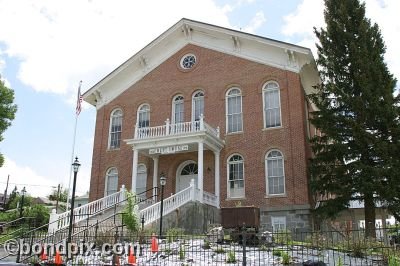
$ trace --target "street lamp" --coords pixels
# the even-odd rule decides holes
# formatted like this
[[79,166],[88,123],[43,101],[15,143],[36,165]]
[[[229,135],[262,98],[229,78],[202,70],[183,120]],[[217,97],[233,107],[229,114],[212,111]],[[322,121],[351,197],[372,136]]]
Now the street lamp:
[[24,186],[21,192],[21,197],[22,195],[21,199],[20,214],[20,218],[22,217],[23,213],[24,197],[26,192],[26,188]]
[[75,197],[76,181],[77,175],[80,165],[79,160],[78,162],[78,157],[76,157],[75,160],[72,165],[74,173],[73,186],[71,202],[70,215],[69,223],[69,227],[67,243],[71,243],[71,237],[73,225],[73,221],[74,201]]
[[163,209],[163,201],[164,187],[166,184],[166,178],[164,174],[165,173],[161,173],[160,179],[161,191],[161,197],[160,214],[160,228],[159,235],[160,239],[162,235],[162,227]]

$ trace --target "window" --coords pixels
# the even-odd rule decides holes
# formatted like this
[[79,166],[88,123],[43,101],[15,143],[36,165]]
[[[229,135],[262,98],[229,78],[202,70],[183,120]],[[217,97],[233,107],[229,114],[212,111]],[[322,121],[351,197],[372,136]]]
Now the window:
[[281,152],[277,150],[273,150],[268,153],[266,157],[266,161],[267,191],[267,195],[277,195],[285,193],[285,185],[284,166],[284,162],[283,157]]
[[264,86],[263,91],[263,96],[264,118],[264,127],[267,128],[276,127],[281,126],[281,119],[280,96],[280,90],[278,84],[275,82],[269,82]]
[[106,176],[106,186],[105,191],[106,191],[105,195],[107,196],[117,192],[118,190],[118,172],[116,168],[115,167],[108,169]]
[[116,109],[111,113],[110,124],[109,149],[115,149],[120,147],[121,138],[122,124],[122,112],[120,109]]
[[192,121],[199,121],[200,119],[200,115],[203,114],[204,114],[204,93],[201,91],[195,92],[192,98]]
[[[147,169],[145,165],[143,164],[139,164],[137,168],[137,175],[136,194],[138,195],[146,191],[147,185]],[[145,197],[144,193],[143,195],[140,195],[140,197]]]
[[181,58],[180,65],[183,69],[187,70],[192,68],[195,65],[196,61],[196,56],[193,54],[186,54]]
[[273,229],[273,232],[281,232],[286,230],[286,218],[285,216],[273,217],[275,216],[271,217],[271,221]]
[[148,104],[144,104],[139,107],[137,116],[138,126],[139,128],[148,127],[150,126],[150,107]]
[[245,196],[244,183],[244,164],[242,156],[238,155],[232,155],[228,160],[228,197],[231,198],[241,198]]
[[180,123],[184,122],[184,100],[183,96],[179,95],[177,96],[175,96],[173,100],[173,112],[172,123]]
[[242,97],[240,89],[236,88],[231,88],[228,92],[226,96],[226,115],[227,133],[239,132],[243,130],[242,125]]

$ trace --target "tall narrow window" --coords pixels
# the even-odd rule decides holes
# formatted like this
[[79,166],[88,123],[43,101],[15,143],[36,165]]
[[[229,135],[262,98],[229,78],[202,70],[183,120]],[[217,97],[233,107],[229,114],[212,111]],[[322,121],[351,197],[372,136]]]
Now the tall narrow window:
[[106,176],[106,180],[105,195],[107,196],[111,194],[116,193],[118,190],[118,172],[116,168],[115,167],[108,169]]
[[242,97],[240,89],[236,88],[231,88],[228,92],[226,96],[226,117],[227,133],[239,132],[243,130],[242,123],[243,125],[242,118]]
[[280,90],[278,84],[275,82],[269,82],[264,86],[263,91],[264,118],[264,124],[265,128],[268,128],[281,126],[281,118],[280,95]]
[[204,114],[204,93],[201,91],[197,91],[199,92],[195,92],[192,98],[192,121],[199,121],[200,119],[200,115],[203,114]]
[[231,198],[241,198],[245,196],[244,171],[244,164],[242,156],[238,155],[232,155],[228,160],[228,197]]
[[283,157],[281,152],[277,150],[273,150],[267,154],[266,159],[267,193],[269,195],[277,195],[285,193],[285,185],[284,166],[284,162]]
[[139,107],[137,116],[138,126],[139,128],[148,127],[150,126],[150,107],[148,104],[144,104]]
[[183,96],[179,95],[177,96],[175,96],[173,100],[173,112],[172,123],[180,123],[184,122],[184,100]]
[[109,149],[115,149],[120,147],[121,138],[122,124],[122,112],[120,109],[116,109],[111,113],[110,124]]
[[147,195],[141,194],[146,191],[147,181],[147,170],[145,165],[143,164],[139,164],[137,170],[137,179],[136,190],[136,194],[140,197],[144,197]]

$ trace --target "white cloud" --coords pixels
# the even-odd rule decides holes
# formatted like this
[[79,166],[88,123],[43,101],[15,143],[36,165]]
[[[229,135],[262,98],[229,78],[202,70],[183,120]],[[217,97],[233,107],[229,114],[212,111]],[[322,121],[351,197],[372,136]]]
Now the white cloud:
[[[8,193],[12,191],[16,184],[19,191],[25,186],[28,194],[34,197],[40,196],[45,197],[50,194],[53,189],[60,183],[66,188],[68,185],[68,177],[65,177],[62,181],[54,178],[54,176],[43,176],[39,174],[27,166],[23,166],[19,165],[11,159],[5,156],[5,161],[4,165],[0,169],[0,175],[1,179],[0,188],[0,192],[3,193],[6,187],[7,176],[10,175],[10,184],[8,189]],[[79,186],[77,186],[77,195],[83,194],[88,190],[90,171],[90,167],[83,167],[79,173],[80,178],[79,182]]]
[[[381,30],[383,38],[387,47],[385,59],[388,64],[389,69],[400,81],[400,63],[397,58],[400,58],[400,50],[397,48],[400,47],[400,20],[397,19],[400,8],[400,1],[396,0],[366,0],[366,16],[378,24]],[[316,55],[315,43],[317,41],[313,32],[313,27],[321,28],[324,24],[323,11],[324,8],[323,1],[307,0],[303,0],[294,12],[284,17],[285,24],[282,28],[282,33],[291,38],[300,38],[299,44],[309,47],[313,50],[314,55]]]
[[243,30],[243,31],[251,33],[253,33],[264,24],[266,20],[263,12],[261,11],[260,11],[256,13],[256,14],[252,19],[249,24]]
[[228,19],[223,9],[219,7],[211,0],[195,1],[197,0],[141,1],[120,0],[116,2],[103,0],[95,1],[67,0],[58,1],[44,0],[33,0],[17,1],[0,1],[0,25],[7,25],[0,32],[0,42],[4,43],[5,52],[9,56],[20,60],[18,77],[22,82],[36,90],[57,93],[65,93],[69,91],[75,91],[77,82],[82,79],[91,86],[102,77],[183,17],[202,21],[223,26],[229,26]]

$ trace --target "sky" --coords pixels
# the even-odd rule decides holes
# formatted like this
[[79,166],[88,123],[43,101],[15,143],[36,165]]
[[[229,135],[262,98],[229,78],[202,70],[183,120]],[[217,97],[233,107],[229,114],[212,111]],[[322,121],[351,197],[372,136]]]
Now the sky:
[[[0,74],[6,85],[14,90],[18,109],[15,120],[3,135],[4,139],[0,144],[0,151],[5,157],[5,164],[0,169],[0,194],[4,191],[8,175],[10,175],[10,192],[16,185],[19,191],[25,186],[28,193],[33,196],[47,196],[59,183],[68,188],[72,158],[75,120],[75,108],[78,85],[81,80],[83,93],[182,18],[186,18],[246,32],[311,48],[316,58],[313,27],[321,28],[324,24],[323,12],[324,6],[322,0],[150,0],[143,1],[127,0],[109,1],[105,0],[0,0]],[[366,16],[379,25],[387,48],[385,59],[391,72],[400,80],[400,21],[398,17],[400,0],[366,0]],[[96,108],[83,102],[83,109],[78,117],[74,153],[82,165],[78,173],[76,194],[81,195],[89,190]]]

